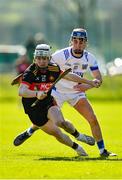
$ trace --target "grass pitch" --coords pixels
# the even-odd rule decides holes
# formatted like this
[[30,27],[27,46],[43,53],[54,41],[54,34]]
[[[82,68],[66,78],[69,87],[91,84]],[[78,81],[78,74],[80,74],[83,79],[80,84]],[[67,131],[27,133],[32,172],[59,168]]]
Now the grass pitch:
[[[76,152],[69,148],[63,145],[58,142],[52,137],[39,130],[29,139],[22,145],[18,147],[14,147],[13,142],[14,137],[24,130],[31,124],[28,118],[25,114],[20,104],[19,99],[13,102],[9,102],[5,101],[0,103],[0,178],[3,179],[43,179],[122,179],[122,106],[121,102],[117,101],[113,102],[92,102],[94,109],[95,110],[102,128],[106,146],[109,150],[114,152],[118,154],[118,156],[109,158],[105,160],[99,159],[99,152],[96,146],[89,146],[79,142],[85,148],[89,155],[89,157],[85,158],[77,157]],[[63,112],[65,117],[71,120],[78,130],[84,133],[91,134],[90,128],[87,122],[74,110],[69,106],[66,103],[63,108]]]

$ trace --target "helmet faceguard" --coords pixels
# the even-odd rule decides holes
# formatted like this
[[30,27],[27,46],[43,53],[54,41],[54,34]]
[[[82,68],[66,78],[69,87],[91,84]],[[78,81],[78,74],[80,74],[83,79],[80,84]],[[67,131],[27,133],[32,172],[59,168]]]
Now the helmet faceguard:
[[51,56],[51,47],[49,45],[45,44],[38,44],[36,47],[34,54],[34,59],[37,57],[48,57],[50,60]]

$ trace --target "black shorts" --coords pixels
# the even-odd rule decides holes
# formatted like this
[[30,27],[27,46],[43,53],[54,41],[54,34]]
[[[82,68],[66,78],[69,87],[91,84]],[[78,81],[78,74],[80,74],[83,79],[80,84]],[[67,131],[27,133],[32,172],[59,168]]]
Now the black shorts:
[[28,115],[32,123],[38,126],[42,126],[47,123],[48,119],[47,117],[48,109],[44,108],[46,109],[43,108],[42,110],[41,107],[39,111],[39,109],[35,109],[28,113]]
[[27,113],[32,123],[38,126],[42,126],[47,123],[48,119],[47,115],[48,113],[49,108],[52,106],[56,105],[56,103],[54,99],[52,99],[52,101],[46,106],[36,106],[38,107],[35,106],[34,108],[32,107],[31,111],[30,111]]

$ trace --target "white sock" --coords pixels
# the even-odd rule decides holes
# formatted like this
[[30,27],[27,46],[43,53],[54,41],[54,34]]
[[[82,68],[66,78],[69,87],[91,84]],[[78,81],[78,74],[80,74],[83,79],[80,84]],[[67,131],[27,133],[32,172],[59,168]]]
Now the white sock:
[[80,140],[86,141],[84,140],[86,140],[86,136],[85,138],[84,134],[79,133],[79,136],[75,139]]
[[30,137],[34,132],[34,131],[31,127],[27,129],[27,132]]
[[100,154],[102,154],[104,150],[104,148],[101,148],[100,150]]
[[88,156],[88,155],[83,148],[79,145],[78,146],[76,150],[75,150],[78,154],[79,155],[84,156]]

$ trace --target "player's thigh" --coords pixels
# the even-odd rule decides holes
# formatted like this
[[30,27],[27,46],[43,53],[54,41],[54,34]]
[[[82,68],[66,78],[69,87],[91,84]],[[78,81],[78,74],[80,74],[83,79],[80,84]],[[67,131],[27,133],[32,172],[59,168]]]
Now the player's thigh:
[[51,94],[54,98],[57,104],[60,108],[62,107],[64,102],[65,102],[65,98],[64,94],[58,92],[54,90],[52,90]]
[[84,92],[80,92],[82,93],[74,93],[72,94],[70,93],[66,95],[67,99],[66,100],[71,106],[75,106],[80,99],[85,98],[86,98],[86,96]]
[[76,103],[76,105],[74,107],[81,115],[89,121],[91,121],[97,118],[96,117],[95,115],[92,107],[88,100],[85,98],[81,99]]
[[60,126],[61,124],[64,120],[63,115],[59,107],[57,106],[53,106],[49,108],[48,113],[48,118],[52,121],[57,125]]

